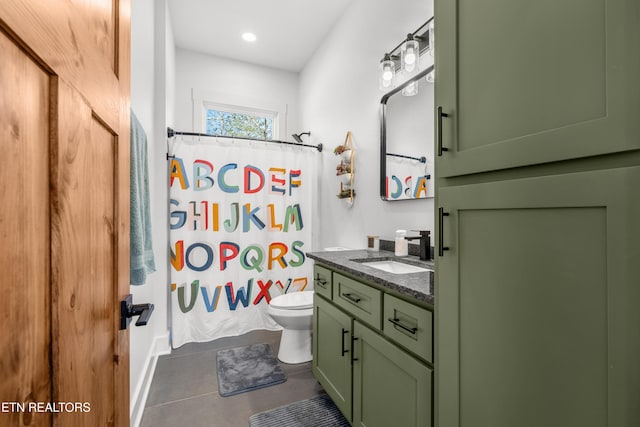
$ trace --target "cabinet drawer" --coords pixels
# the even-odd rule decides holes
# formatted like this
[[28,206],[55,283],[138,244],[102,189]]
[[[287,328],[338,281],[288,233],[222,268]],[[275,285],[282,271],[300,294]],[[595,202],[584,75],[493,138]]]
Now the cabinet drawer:
[[332,272],[325,268],[314,264],[314,290],[317,294],[321,295],[331,301],[332,295]]
[[431,363],[433,362],[433,315],[431,311],[399,299],[386,293],[384,296],[383,331],[385,336],[401,345],[423,359]]
[[349,313],[377,329],[380,329],[382,293],[378,290],[366,285],[346,277],[338,273],[334,273],[333,278],[333,302]]

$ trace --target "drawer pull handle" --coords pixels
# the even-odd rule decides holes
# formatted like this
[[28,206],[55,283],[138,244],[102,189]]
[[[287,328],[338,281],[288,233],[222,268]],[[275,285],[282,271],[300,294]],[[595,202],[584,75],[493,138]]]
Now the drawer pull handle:
[[343,293],[342,295],[346,298],[352,302],[357,304],[358,303],[361,301],[361,298],[355,297],[350,293]]
[[445,247],[444,244],[444,234],[443,230],[444,224],[444,218],[445,216],[449,216],[449,213],[445,212],[444,213],[444,208],[441,207],[438,209],[439,213],[439,247],[438,249],[439,255],[441,258],[444,254],[444,251],[448,251],[450,247]]
[[443,151],[448,151],[449,148],[443,147],[442,135],[442,118],[450,116],[446,113],[442,113],[442,108],[440,105],[437,109],[437,124],[436,128],[437,134],[437,148],[438,156],[442,156]]
[[315,284],[318,285],[323,288],[326,288],[327,283],[326,280],[323,280],[319,278],[316,278],[314,281]]
[[344,356],[350,350],[346,349],[345,348],[345,341],[344,339],[345,335],[349,333],[349,331],[343,328],[342,329],[342,340],[341,344],[342,348],[342,356]]
[[358,338],[354,336],[352,336],[351,341],[352,352],[351,353],[351,364],[354,364],[352,363],[359,360],[359,359],[354,357],[355,353],[355,347],[354,349],[355,343],[355,341],[359,339]]
[[388,321],[395,325],[396,326],[410,333],[415,335],[417,331],[418,327],[414,327],[410,328],[402,324],[399,320],[399,319],[388,318]]

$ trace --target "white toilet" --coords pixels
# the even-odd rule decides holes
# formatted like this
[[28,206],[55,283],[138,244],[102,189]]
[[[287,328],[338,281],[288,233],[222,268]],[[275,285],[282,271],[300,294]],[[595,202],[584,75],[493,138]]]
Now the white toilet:
[[266,312],[283,328],[278,355],[278,359],[283,363],[292,364],[307,362],[312,360],[311,345],[312,315],[313,317],[313,291],[305,291],[301,292],[294,292],[278,296],[272,299]]

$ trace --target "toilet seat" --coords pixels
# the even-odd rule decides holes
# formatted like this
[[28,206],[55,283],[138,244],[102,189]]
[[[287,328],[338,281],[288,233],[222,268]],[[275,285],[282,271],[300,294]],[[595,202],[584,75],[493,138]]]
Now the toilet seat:
[[313,307],[313,291],[305,291],[301,292],[296,292],[280,295],[272,299],[271,298],[270,306],[274,308],[288,310],[301,310],[308,309]]

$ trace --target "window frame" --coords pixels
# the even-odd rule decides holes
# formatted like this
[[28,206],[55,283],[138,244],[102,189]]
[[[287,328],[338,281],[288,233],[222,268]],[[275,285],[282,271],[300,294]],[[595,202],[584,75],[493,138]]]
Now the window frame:
[[[272,119],[272,140],[275,140],[279,138],[278,111],[273,111],[257,108],[225,104],[207,101],[204,101],[202,111],[202,125],[203,133],[207,133],[207,111],[212,110],[235,114],[241,114],[249,116],[268,118]],[[242,136],[237,136],[238,138],[242,138]]]
[[287,124],[288,108],[287,104],[278,104],[267,101],[230,94],[192,89],[192,99],[193,117],[192,128],[194,132],[206,133],[206,115],[208,109],[216,109],[224,111],[261,116],[268,116],[274,119],[273,126],[272,139],[277,140],[281,139],[283,135],[287,135]]

